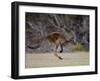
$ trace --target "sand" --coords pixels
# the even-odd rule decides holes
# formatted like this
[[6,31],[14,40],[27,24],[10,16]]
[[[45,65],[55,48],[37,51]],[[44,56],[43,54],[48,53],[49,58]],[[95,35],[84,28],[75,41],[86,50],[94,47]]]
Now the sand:
[[61,60],[54,56],[53,53],[49,53],[41,54],[43,53],[39,54],[33,54],[35,53],[31,54],[26,54],[25,59],[25,68],[33,68],[48,67],[54,67],[69,66],[78,66],[89,65],[89,52],[73,52],[71,53],[58,53],[62,58],[63,56],[63,60]]

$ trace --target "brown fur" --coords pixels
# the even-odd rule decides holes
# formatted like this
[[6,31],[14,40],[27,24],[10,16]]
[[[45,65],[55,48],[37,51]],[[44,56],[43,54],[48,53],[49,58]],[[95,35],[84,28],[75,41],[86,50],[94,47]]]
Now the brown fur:
[[[61,51],[60,49],[60,53],[63,52],[63,45],[66,43],[70,42],[70,40],[65,39],[65,36],[59,32],[54,32],[52,33],[47,36],[43,38],[41,38],[38,40],[34,42],[39,42],[39,44],[41,40],[41,42],[46,39],[47,40],[51,43],[55,45],[54,55],[60,59],[62,60],[63,58],[57,54],[57,50],[60,45]],[[34,41],[34,40],[33,39],[33,41]],[[31,46],[31,48],[32,48],[32,47]]]

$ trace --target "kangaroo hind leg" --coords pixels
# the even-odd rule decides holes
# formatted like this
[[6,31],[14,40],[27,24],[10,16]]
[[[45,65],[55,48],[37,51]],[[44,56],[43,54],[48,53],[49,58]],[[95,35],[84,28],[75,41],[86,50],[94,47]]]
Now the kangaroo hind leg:
[[56,47],[54,55],[60,59],[61,61],[63,58],[57,54],[58,45],[56,45]]
[[63,51],[63,46],[60,42],[60,53],[64,52]]

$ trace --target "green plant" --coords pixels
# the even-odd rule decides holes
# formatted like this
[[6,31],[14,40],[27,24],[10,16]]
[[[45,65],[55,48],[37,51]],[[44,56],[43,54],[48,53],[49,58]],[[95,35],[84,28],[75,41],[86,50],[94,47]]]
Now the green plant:
[[83,45],[79,43],[78,43],[73,47],[72,51],[84,51],[85,49]]

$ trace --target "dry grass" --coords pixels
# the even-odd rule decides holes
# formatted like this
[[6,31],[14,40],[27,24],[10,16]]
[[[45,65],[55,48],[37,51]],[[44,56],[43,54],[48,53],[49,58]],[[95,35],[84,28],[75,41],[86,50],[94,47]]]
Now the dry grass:
[[67,66],[72,66],[85,65],[89,65],[89,52],[75,52],[73,53],[63,53],[59,54],[61,53],[58,54],[63,57],[63,60],[61,60],[54,56],[53,53],[41,54],[26,54],[25,61],[25,67],[28,68],[35,68],[39,67],[37,68],[42,67],[52,67]]

